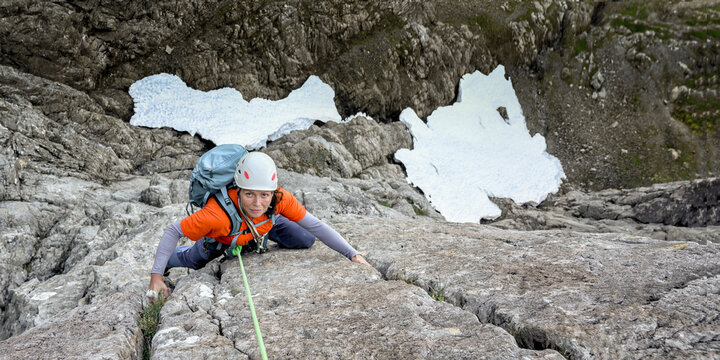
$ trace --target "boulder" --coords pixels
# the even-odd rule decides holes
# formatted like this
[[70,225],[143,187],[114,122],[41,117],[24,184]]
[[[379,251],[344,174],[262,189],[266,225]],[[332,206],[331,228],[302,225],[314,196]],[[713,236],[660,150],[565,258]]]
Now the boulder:
[[350,178],[358,176],[367,169],[373,166],[387,164],[389,158],[399,149],[412,147],[412,139],[405,126],[401,123],[381,124],[359,115],[346,123],[327,122],[323,127],[312,126],[307,130],[295,131],[268,145],[266,153],[273,158],[278,166],[287,170],[321,176]]

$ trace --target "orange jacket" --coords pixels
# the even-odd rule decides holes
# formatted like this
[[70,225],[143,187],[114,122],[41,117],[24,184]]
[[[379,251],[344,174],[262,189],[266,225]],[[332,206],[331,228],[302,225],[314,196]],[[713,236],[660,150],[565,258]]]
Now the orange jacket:
[[[228,216],[218,204],[213,196],[211,197],[203,208],[187,217],[181,221],[181,230],[185,236],[194,241],[200,240],[204,237],[211,237],[224,244],[231,244],[233,237],[228,235],[231,230],[231,222]],[[306,214],[306,210],[292,194],[284,189],[278,188],[281,198],[276,205],[275,213],[282,215],[292,221],[296,222],[302,219]],[[248,232],[239,236],[236,243],[238,245],[244,245],[253,239],[252,234]],[[270,231],[272,227],[271,221],[268,221],[256,228],[259,234],[262,235]],[[228,194],[239,210],[238,195],[238,188],[228,190]],[[252,219],[253,223],[260,223],[268,219],[267,215],[264,214],[257,218]],[[247,225],[243,222],[240,228],[241,233],[247,229]]]

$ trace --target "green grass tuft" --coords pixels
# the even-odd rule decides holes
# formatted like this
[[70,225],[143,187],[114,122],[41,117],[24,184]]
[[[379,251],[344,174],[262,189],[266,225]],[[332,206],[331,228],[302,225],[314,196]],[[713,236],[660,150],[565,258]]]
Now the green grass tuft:
[[622,26],[627,28],[633,33],[642,33],[648,31],[653,31],[658,38],[665,40],[671,38],[669,30],[661,24],[657,24],[653,26],[624,19],[615,19],[611,21],[611,26],[618,27]]
[[441,285],[436,287],[431,286],[428,292],[428,293],[431,297],[437,301],[445,301],[445,296],[443,287]]
[[672,114],[675,119],[682,122],[695,133],[701,135],[707,133],[716,133],[717,120],[715,116],[700,115],[706,112],[715,113],[720,110],[720,101],[716,99],[708,99],[702,100],[690,97],[686,97],[679,100],[676,104],[677,108]]
[[479,26],[487,37],[490,46],[496,48],[500,48],[504,46],[507,46],[512,43],[512,34],[505,24],[501,22],[491,15],[486,13],[481,13],[476,16],[472,16],[468,18],[468,24],[471,25]]
[[157,300],[144,307],[140,320],[140,327],[143,334],[145,347],[143,359],[150,359],[152,340],[157,330],[160,311],[167,299],[164,296],[160,295]]
[[694,30],[690,32],[690,36],[691,35],[700,39],[705,40],[707,39],[708,35],[706,32],[698,31],[699,30]]
[[651,29],[647,25],[634,23],[624,19],[616,19],[611,22],[612,25],[616,27],[621,26],[623,26],[629,29],[632,33],[644,32]]
[[647,10],[644,4],[640,2],[635,2],[637,3],[633,3],[624,9],[621,13],[625,15],[643,20],[647,19],[648,15]]
[[423,216],[428,216],[428,213],[422,209],[417,206],[413,204],[412,206],[414,211],[416,215]]
[[414,280],[401,277],[398,277],[397,280],[399,280],[403,281],[408,284],[412,285],[416,285],[415,284]]
[[579,39],[575,44],[574,50],[573,52],[573,56],[576,56],[581,53],[587,51],[589,47],[588,44],[587,40],[583,38],[584,39]]

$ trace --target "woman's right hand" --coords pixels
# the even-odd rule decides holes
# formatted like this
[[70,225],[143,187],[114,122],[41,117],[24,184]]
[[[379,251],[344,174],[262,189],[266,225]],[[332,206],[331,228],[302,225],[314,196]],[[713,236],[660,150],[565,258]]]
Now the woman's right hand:
[[162,274],[156,274],[152,273],[150,281],[149,290],[155,291],[160,295],[164,296],[165,298],[169,298],[170,292],[163,280]]
[[351,260],[354,262],[362,264],[368,266],[372,267],[372,265],[366,261],[366,259],[360,254],[355,254],[357,255],[353,256]]

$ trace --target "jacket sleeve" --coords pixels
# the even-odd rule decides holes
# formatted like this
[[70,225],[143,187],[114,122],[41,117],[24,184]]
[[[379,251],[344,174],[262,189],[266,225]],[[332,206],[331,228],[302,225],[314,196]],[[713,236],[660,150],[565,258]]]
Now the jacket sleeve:
[[352,259],[355,255],[359,254],[344,238],[328,225],[316,218],[308,212],[306,212],[304,217],[296,223],[314,235],[326,245],[336,251],[342,254],[349,259]]
[[178,221],[167,228],[160,241],[156,252],[154,264],[151,273],[154,274],[163,274],[170,258],[175,250],[176,247],[179,240],[183,235],[180,225],[180,222]]

